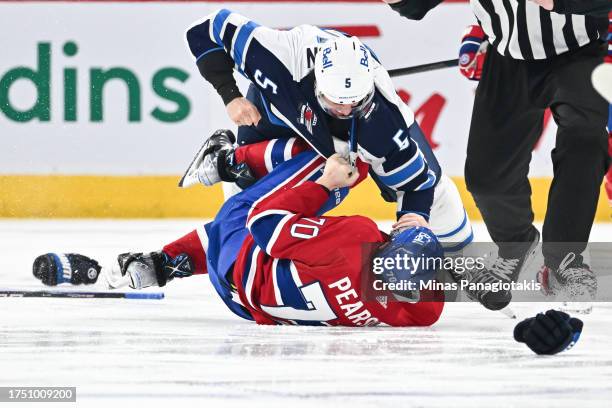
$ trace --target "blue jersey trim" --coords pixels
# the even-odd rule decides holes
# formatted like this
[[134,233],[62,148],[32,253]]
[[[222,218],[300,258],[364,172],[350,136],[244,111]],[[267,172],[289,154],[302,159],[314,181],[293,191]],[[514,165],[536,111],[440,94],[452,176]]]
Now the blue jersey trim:
[[289,128],[289,126],[287,125],[281,120],[272,113],[269,108],[267,102],[261,93],[259,93],[261,100],[269,120],[271,124],[283,127]]
[[437,179],[435,173],[430,170],[427,177],[428,177],[426,182],[417,188],[415,191],[420,191],[428,189],[434,186],[436,182]]
[[243,60],[245,55],[245,47],[255,28],[259,27],[260,25],[250,20],[248,23],[240,27],[234,44],[233,50],[234,60],[238,68],[242,71]]
[[220,46],[223,46],[221,35],[221,30],[225,22],[228,18],[231,13],[228,9],[223,9],[218,12],[213,21],[213,34],[215,42]]
[[379,177],[387,186],[391,186],[400,185],[400,184],[416,174],[420,173],[424,167],[424,162],[423,158],[417,150],[417,156],[415,160],[406,167],[391,175],[379,175]]
[[224,50],[224,48],[222,47],[218,47],[208,50],[196,58],[196,62],[198,62],[201,58],[210,53],[216,51],[220,50]]
[[445,252],[454,252],[458,251],[462,249],[472,242],[474,237],[473,232],[474,231],[470,231],[470,235],[462,242],[452,246],[445,246],[443,242],[442,245]]
[[284,151],[288,141],[288,139],[277,139],[272,148],[271,157],[272,167],[275,168],[284,161]]
[[279,290],[284,306],[289,306],[296,309],[305,310],[309,309],[296,283],[293,278],[290,267],[291,260],[282,259],[278,261],[276,271],[277,282]]
[[467,222],[467,215],[465,209],[464,210],[464,216],[462,221],[459,227],[456,228],[450,232],[445,234],[438,234],[437,237],[440,238],[445,238],[454,235],[462,230],[465,226]]

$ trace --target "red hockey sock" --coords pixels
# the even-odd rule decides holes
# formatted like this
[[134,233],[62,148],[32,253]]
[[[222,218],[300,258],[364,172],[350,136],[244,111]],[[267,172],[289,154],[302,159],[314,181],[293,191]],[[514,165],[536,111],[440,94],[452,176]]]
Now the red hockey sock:
[[288,160],[301,152],[311,149],[309,145],[301,139],[295,137],[287,139],[275,139],[242,146],[238,147],[235,152],[236,162],[241,163],[246,162],[256,178],[260,178],[268,174],[274,168],[283,162]]
[[172,258],[182,253],[186,253],[190,257],[194,264],[194,274],[203,274],[207,273],[206,258],[206,254],[204,248],[196,230],[195,230],[171,243],[163,247],[162,251]]

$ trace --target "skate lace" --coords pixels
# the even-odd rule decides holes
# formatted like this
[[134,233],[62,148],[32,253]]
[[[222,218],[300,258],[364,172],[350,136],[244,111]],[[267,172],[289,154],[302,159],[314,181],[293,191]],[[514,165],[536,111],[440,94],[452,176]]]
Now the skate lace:
[[510,258],[506,258],[498,257],[493,265],[492,264],[491,271],[495,274],[499,276],[497,277],[507,280],[511,280],[512,276],[516,269],[519,263],[520,259]]
[[577,256],[573,253],[568,253],[559,266],[557,273],[560,279],[570,285],[575,284],[585,285],[591,288],[596,288],[597,282],[594,276],[587,265],[569,266]]

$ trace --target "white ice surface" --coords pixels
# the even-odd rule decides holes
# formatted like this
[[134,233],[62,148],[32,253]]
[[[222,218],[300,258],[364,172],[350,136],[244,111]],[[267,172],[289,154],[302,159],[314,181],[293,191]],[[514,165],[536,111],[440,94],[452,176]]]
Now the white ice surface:
[[[239,319],[226,309],[204,276],[172,281],[164,290],[165,300],[71,299],[0,298],[0,386],[77,386],[78,406],[117,406],[202,407],[237,406],[332,407],[355,406],[397,407],[512,406],[520,407],[603,406],[612,402],[612,306],[597,303],[592,314],[586,316],[582,338],[572,350],[553,357],[538,357],[512,338],[512,328],[518,322],[474,304],[459,303],[447,304],[440,321],[430,328],[368,328],[264,327]],[[42,288],[31,275],[31,263],[36,255],[50,251],[83,253],[104,260],[123,250],[153,250],[189,231],[197,221],[0,221],[0,287],[27,289]],[[612,224],[595,225],[591,239],[595,241],[612,241]],[[544,309],[544,304],[513,304],[520,320]],[[483,225],[476,225],[476,239],[488,239]]]

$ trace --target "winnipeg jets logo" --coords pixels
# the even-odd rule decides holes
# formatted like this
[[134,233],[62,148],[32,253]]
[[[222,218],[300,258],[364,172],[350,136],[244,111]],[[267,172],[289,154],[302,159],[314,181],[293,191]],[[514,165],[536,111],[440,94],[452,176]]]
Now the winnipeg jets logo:
[[300,111],[300,116],[298,120],[302,125],[304,125],[311,134],[313,133],[313,127],[317,125],[318,119],[316,115],[307,103],[301,106]]
[[417,243],[425,244],[431,242],[431,238],[428,234],[421,232],[414,238],[414,242],[419,242]]

